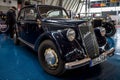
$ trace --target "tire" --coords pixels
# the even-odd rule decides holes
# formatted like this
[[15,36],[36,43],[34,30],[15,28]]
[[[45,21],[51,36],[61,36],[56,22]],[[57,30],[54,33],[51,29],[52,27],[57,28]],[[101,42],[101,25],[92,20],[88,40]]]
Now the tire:
[[15,45],[19,45],[20,41],[18,39],[17,33],[15,31],[13,35],[13,40]]
[[[65,66],[64,68],[65,63],[64,62],[61,58],[59,53],[54,43],[50,40],[46,40],[42,42],[39,47],[38,52],[38,57],[41,65],[46,72],[53,75],[58,76],[62,75],[65,71]],[[51,63],[50,65],[50,61],[51,59]],[[51,55],[52,57],[53,58],[50,57]]]
[[109,37],[113,36],[116,32],[116,30],[115,25],[114,25],[110,23],[107,23],[103,26],[106,30],[106,36]]

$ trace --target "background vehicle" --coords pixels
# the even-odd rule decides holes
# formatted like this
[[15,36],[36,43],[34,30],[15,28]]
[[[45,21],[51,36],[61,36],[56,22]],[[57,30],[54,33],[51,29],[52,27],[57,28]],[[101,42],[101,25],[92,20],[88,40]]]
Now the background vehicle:
[[5,33],[8,29],[8,27],[5,22],[6,20],[6,15],[5,14],[1,14],[0,17],[0,33]]
[[115,25],[116,25],[114,20],[108,21],[104,19],[106,18],[97,18],[93,19],[93,24],[94,28],[99,27],[104,27],[106,30],[106,36],[109,37],[113,36],[116,32],[116,30]]
[[[114,48],[109,48],[109,44],[107,45],[106,46],[107,42],[105,39],[105,36],[103,34],[101,41],[103,38],[104,42],[104,44],[98,43],[98,42],[96,38],[93,28],[91,25],[91,22],[90,22],[83,20],[73,20],[69,19],[68,15],[65,9],[61,7],[44,5],[30,5],[32,6],[28,6],[21,9],[17,19],[17,25],[15,29],[14,38],[14,43],[17,44],[21,41],[30,47],[38,53],[38,56],[40,63],[45,71],[53,75],[59,75],[63,74],[66,70],[72,69],[87,65],[92,66],[93,66],[102,62],[106,60],[107,56],[112,55],[114,52]],[[99,30],[99,34],[102,35],[101,30],[102,29],[96,29]],[[108,47],[107,49],[105,48]]]

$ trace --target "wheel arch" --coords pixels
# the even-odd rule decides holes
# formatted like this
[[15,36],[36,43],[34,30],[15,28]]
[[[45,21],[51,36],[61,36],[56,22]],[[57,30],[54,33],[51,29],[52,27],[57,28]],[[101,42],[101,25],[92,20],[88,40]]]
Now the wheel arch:
[[35,43],[34,51],[35,50],[37,52],[40,45],[44,40],[49,40],[53,41],[53,42],[55,45],[57,49],[60,53],[61,55],[62,53],[62,51],[59,45],[60,45],[58,41],[56,33],[42,33],[44,34],[40,35]]

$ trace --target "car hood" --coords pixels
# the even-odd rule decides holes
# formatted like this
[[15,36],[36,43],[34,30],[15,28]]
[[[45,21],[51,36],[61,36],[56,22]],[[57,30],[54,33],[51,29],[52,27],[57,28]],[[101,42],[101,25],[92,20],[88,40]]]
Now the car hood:
[[48,23],[52,23],[63,24],[68,24],[69,25],[74,24],[78,25],[81,24],[88,21],[83,20],[79,20],[69,19],[44,19],[43,21]]

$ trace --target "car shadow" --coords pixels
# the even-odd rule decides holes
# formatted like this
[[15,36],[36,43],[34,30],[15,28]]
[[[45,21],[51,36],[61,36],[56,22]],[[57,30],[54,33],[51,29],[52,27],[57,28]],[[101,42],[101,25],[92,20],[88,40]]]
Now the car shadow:
[[83,80],[92,78],[100,75],[101,73],[101,69],[102,71],[101,65],[97,65],[93,67],[90,67],[86,66],[82,67],[72,70],[67,71],[63,76],[60,76],[66,80]]

